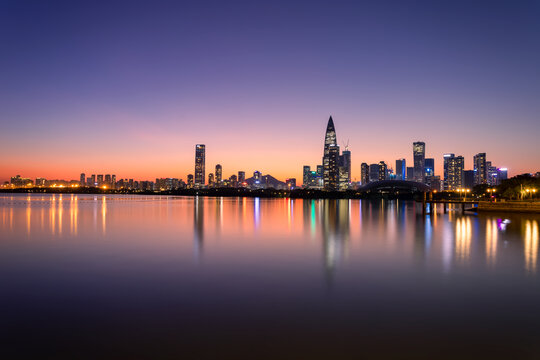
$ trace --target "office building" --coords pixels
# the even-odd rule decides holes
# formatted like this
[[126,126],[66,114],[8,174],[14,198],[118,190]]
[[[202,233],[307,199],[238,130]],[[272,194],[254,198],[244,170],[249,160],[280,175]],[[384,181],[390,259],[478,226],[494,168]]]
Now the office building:
[[508,172],[507,168],[499,168],[498,170],[497,168],[498,174],[498,185],[503,181],[508,179]]
[[187,179],[187,188],[189,188],[190,189],[194,187],[194,178],[193,174],[188,174]]
[[330,115],[325,134],[324,149],[322,161],[323,169],[323,179],[324,189],[329,190],[337,190],[339,179],[338,160],[339,154],[339,147],[337,144],[336,133],[332,117]]
[[426,158],[424,164],[424,176],[425,178],[430,177],[435,175],[434,172],[435,167],[434,160],[433,158]]
[[464,171],[463,172],[463,187],[468,189],[472,189],[474,186],[474,170],[466,170]]
[[245,177],[245,172],[243,171],[238,171],[238,183],[240,184],[244,183],[246,178]]
[[345,149],[339,157],[338,171],[339,175],[339,186],[340,190],[345,190],[349,188],[351,181],[351,152]]
[[361,185],[365,185],[369,183],[369,167],[367,163],[362,163],[361,166],[360,170],[361,174]]
[[473,158],[473,163],[475,174],[475,180],[474,184],[476,185],[483,184],[487,184],[487,176],[488,178],[486,159],[486,153],[477,153]]
[[378,165],[378,179],[379,181],[386,180],[387,178],[387,166],[384,161],[380,161]]
[[414,181],[414,167],[407,167],[406,170],[407,168],[406,176],[406,180],[410,181]]
[[406,180],[406,160],[404,159],[397,159],[396,162],[395,170],[396,180]]
[[413,157],[414,177],[414,181],[424,183],[425,165],[425,142],[413,142]]
[[208,186],[210,187],[214,186],[214,175],[213,173],[209,173],[208,176]]
[[85,173],[81,173],[80,176],[80,186],[85,186],[86,184],[86,178]]
[[215,167],[215,178],[216,184],[218,187],[221,183],[223,179],[222,178],[222,166],[219,164],[218,163]]
[[443,164],[444,168],[443,173],[443,190],[456,190],[464,186],[463,178],[464,164],[464,160],[463,156],[455,156],[455,154],[445,154],[443,157]]
[[311,167],[307,165],[304,165],[303,168],[303,187],[306,188],[309,186],[310,182],[311,171]]
[[370,164],[369,167],[369,182],[374,182],[379,180],[379,164]]
[[205,144],[196,144],[195,161],[195,169],[194,184],[197,188],[205,185]]

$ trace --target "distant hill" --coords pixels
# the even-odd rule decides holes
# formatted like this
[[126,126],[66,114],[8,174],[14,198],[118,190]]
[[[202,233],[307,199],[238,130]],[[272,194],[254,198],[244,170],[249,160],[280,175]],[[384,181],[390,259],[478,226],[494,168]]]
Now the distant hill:
[[[278,180],[272,176],[270,175],[263,175],[259,184],[260,185],[267,188],[283,189],[287,188],[286,183]],[[256,183],[255,179],[252,177],[245,180],[245,182],[250,186],[257,185],[254,183]]]

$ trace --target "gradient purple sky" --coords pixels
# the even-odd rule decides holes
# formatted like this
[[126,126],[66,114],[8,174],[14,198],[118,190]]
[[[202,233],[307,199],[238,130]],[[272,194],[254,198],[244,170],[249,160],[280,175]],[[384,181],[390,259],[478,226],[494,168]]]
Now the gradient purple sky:
[[361,162],[373,163],[384,160],[393,167],[397,158],[405,157],[411,165],[413,141],[426,141],[427,157],[435,157],[437,175],[442,175],[442,155],[448,151],[466,157],[466,168],[472,168],[472,155],[483,151],[496,166],[509,168],[510,175],[540,170],[540,2],[536,1],[374,1],[370,2],[348,1],[195,1],[191,2],[135,1],[112,1],[95,2],[7,0],[0,3],[0,181],[16,174],[29,177],[77,179],[80,173],[113,173],[122,178],[151,179],[158,177],[181,177],[193,172],[195,143],[207,144],[206,173],[212,172],[216,163],[222,163],[225,177],[244,169],[248,175],[256,169],[280,178],[295,177],[300,181],[303,164],[315,166],[321,161],[327,117],[333,115],[340,145],[349,140],[352,153],[353,177],[359,180]]

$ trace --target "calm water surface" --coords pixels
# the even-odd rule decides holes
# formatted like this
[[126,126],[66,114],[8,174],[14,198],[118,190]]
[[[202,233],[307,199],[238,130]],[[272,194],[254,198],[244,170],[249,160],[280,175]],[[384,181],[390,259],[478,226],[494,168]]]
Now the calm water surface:
[[424,217],[415,203],[399,201],[311,200],[188,197],[0,194],[0,305],[2,358],[22,358],[32,353],[43,358],[119,358],[140,359],[173,358],[294,358],[540,358],[540,295],[538,257],[540,217],[532,215],[462,215],[459,209]]

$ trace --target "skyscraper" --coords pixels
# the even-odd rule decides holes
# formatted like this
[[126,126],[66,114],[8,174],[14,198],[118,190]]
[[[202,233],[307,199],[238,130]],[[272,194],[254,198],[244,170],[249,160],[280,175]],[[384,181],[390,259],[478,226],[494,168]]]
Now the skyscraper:
[[213,173],[209,173],[208,176],[208,186],[211,187],[214,185],[214,175]]
[[329,118],[325,135],[324,150],[322,162],[323,162],[323,179],[324,189],[329,190],[337,190],[339,179],[338,165],[339,151],[339,147],[337,144],[336,133],[332,117]]
[[443,185],[443,190],[455,190],[464,186],[464,160],[463,156],[455,156],[455,154],[444,154],[443,157],[444,174]]
[[405,180],[406,178],[406,160],[404,159],[400,159],[396,160],[396,179],[399,180]]
[[367,163],[362,163],[361,166],[361,185],[366,185],[369,181],[369,167]]
[[414,181],[424,183],[425,163],[425,142],[413,142],[413,154],[414,176]]
[[487,176],[488,178],[486,159],[486,153],[479,153],[474,156],[473,160],[475,175],[475,185],[483,184],[487,184]]
[[507,180],[508,176],[508,172],[507,168],[499,168],[498,170],[497,168],[498,176],[498,184],[496,185],[499,185],[502,181]]
[[194,184],[194,178],[193,174],[188,174],[187,177],[187,187],[189,188],[193,188]]
[[310,180],[310,176],[311,170],[310,166],[306,165],[304,165],[303,168],[303,187],[306,188],[309,186]]
[[450,153],[443,155],[443,190],[450,190],[449,179],[449,172],[448,174],[449,168],[449,164],[450,160],[454,158],[456,154]]
[[340,190],[344,190],[348,188],[351,182],[351,152],[345,149],[339,157],[338,171],[339,173],[339,186]]
[[424,174],[425,178],[427,178],[435,175],[434,172],[434,158],[426,158],[424,164],[425,164],[424,169]]
[[243,171],[238,171],[238,183],[241,184],[245,181],[245,172]]
[[374,182],[379,180],[379,164],[370,164],[369,167],[369,182]]
[[386,180],[387,176],[387,166],[384,161],[380,161],[378,165],[378,179],[379,181]]
[[216,185],[218,186],[221,184],[222,180],[222,166],[219,164],[218,163],[215,167],[215,173]]
[[407,167],[406,178],[409,181],[414,181],[414,167]]
[[195,168],[194,185],[197,187],[204,186],[205,182],[205,144],[196,144],[195,163]]
[[86,178],[85,173],[81,173],[80,176],[80,186],[85,186],[86,182]]

